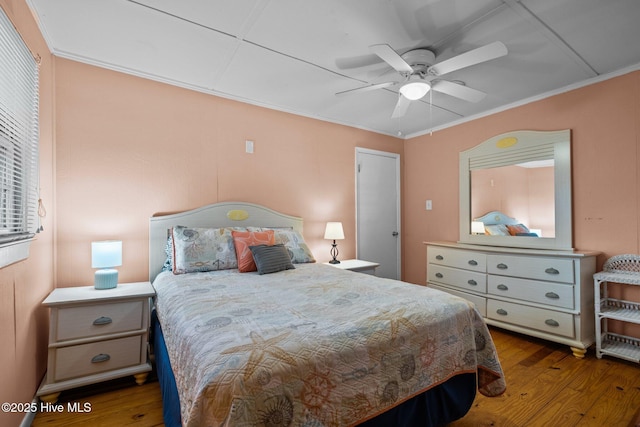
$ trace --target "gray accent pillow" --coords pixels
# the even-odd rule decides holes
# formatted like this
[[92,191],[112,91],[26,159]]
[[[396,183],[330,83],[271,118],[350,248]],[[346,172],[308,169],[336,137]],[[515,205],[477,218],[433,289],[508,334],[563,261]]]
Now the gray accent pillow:
[[288,252],[286,248],[283,244],[276,244],[274,245],[262,245],[250,246],[249,248],[252,254],[259,274],[268,274],[290,269],[295,269],[292,263]]

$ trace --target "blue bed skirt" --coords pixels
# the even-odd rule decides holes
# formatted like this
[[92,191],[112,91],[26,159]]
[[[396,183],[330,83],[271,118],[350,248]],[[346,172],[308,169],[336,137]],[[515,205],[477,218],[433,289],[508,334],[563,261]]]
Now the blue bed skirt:
[[[469,410],[475,398],[477,386],[475,374],[460,374],[437,386],[372,419],[359,425],[363,427],[386,427],[390,426],[405,427],[433,427],[444,426],[464,416]],[[180,407],[178,394],[174,376],[169,359],[161,328],[154,310],[152,314],[152,330],[155,360],[157,375],[161,390],[163,403],[163,416],[166,427],[181,427]]]

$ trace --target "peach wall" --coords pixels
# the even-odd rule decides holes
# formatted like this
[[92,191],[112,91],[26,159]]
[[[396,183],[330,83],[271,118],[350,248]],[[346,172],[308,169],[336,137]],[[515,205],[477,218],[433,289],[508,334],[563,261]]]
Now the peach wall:
[[[53,128],[52,92],[53,70],[50,53],[24,1],[0,0],[0,6],[12,21],[31,51],[42,58],[40,69],[40,163],[41,197],[49,213],[43,222],[44,231],[31,243],[29,259],[0,269],[0,341],[2,345],[0,352],[0,402],[31,402],[46,369],[46,360],[48,336],[48,312],[40,304],[53,288],[54,252],[53,245],[54,231]],[[25,413],[10,413],[0,412],[0,426],[18,426],[22,420]]]
[[[57,204],[58,264],[56,283],[58,287],[92,284],[94,271],[90,267],[90,241],[102,239],[123,239],[123,266],[119,269],[121,281],[147,280],[148,272],[148,218],[155,213],[184,210],[219,201],[240,200],[261,204],[305,219],[305,237],[319,261],[328,261],[330,245],[322,239],[326,220],[343,221],[347,239],[339,244],[343,257],[355,257],[355,147],[363,147],[402,154],[403,141],[396,138],[254,106],[163,84],[56,57]],[[254,140],[255,153],[245,154],[246,139]]]

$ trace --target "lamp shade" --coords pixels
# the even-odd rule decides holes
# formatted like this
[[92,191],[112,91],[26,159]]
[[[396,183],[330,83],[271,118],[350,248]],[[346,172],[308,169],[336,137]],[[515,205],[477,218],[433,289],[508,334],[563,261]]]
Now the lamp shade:
[[410,100],[417,100],[423,97],[428,93],[431,88],[429,84],[423,81],[411,81],[401,86],[399,90],[402,95],[406,98]]
[[111,241],[104,241],[92,242],[92,268],[108,268],[122,265],[122,241],[109,240]]
[[485,230],[484,223],[481,221],[472,221],[471,226],[471,230],[472,234],[485,234]]
[[340,240],[345,238],[344,235],[342,224],[341,222],[327,222],[325,232],[324,239],[335,240]]

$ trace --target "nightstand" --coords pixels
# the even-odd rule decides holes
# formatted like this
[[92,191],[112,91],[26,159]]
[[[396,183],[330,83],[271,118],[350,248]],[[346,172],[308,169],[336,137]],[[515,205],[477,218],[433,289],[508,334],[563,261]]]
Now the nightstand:
[[50,324],[47,371],[46,376],[37,393],[41,400],[52,403],[56,401],[61,391],[73,388],[133,374],[138,384],[143,384],[152,368],[148,358],[148,340],[151,298],[156,294],[150,282],[138,282],[119,285],[114,289],[97,290],[93,286],[62,288],[57,288],[43,301],[43,305],[50,307]]
[[380,264],[378,263],[355,259],[351,259],[349,260],[341,260],[339,264],[331,264],[327,262],[326,264],[338,268],[352,271],[361,272],[366,274],[375,275],[375,270]]

